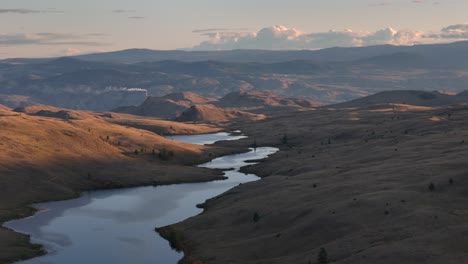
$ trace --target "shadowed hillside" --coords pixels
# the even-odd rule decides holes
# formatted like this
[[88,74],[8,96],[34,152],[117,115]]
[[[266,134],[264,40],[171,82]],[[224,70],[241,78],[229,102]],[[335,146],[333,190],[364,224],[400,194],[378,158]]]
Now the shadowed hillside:
[[204,213],[175,225],[157,230],[170,239],[170,232],[179,234],[177,243],[187,256],[182,263],[198,261],[213,263],[316,263],[321,248],[325,248],[330,263],[422,263],[459,263],[468,258],[466,249],[468,224],[468,182],[464,157],[468,156],[468,109],[463,106],[437,108],[390,104],[363,108],[336,110],[321,109],[280,116],[253,123],[249,122],[234,127],[246,131],[250,138],[235,142],[224,142],[230,146],[249,146],[254,142],[260,146],[277,146],[282,150],[260,164],[245,168],[244,172],[252,172],[265,177],[260,181],[241,185],[203,204]]
[[432,92],[420,91],[403,90],[401,91],[387,91],[351,101],[328,106],[326,107],[341,108],[362,107],[375,105],[378,104],[405,104],[417,106],[427,106],[431,107],[438,106],[446,106],[461,103],[468,103],[468,96],[465,91],[457,95],[443,93],[436,91]]
[[229,108],[260,108],[265,107],[286,106],[300,108],[311,108],[321,106],[321,104],[304,99],[296,98],[286,98],[278,96],[270,92],[235,92],[226,95],[219,100],[216,104],[217,106]]

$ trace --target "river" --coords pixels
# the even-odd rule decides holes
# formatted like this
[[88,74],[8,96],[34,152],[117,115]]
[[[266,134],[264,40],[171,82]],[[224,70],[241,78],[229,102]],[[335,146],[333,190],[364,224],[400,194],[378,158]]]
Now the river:
[[[225,172],[228,179],[203,183],[180,184],[164,186],[155,186],[85,192],[77,199],[55,202],[43,203],[34,205],[39,211],[31,217],[8,222],[3,225],[24,234],[30,234],[33,242],[43,244],[49,253],[44,256],[17,263],[28,264],[81,264],[126,263],[138,264],[159,263],[166,264],[177,263],[184,255],[171,249],[167,241],[154,232],[154,228],[173,224],[201,213],[201,209],[196,208],[196,204],[202,203],[207,199],[218,195],[242,183],[258,180],[259,178],[252,174],[245,174],[238,171],[242,166],[249,165],[244,160],[263,159],[279,150],[275,148],[263,147],[246,153],[225,156],[197,166],[202,167],[223,169],[234,168],[235,170]],[[235,136],[225,133],[216,134],[172,137],[173,139],[194,144],[208,144],[221,140],[237,140],[244,136]]]

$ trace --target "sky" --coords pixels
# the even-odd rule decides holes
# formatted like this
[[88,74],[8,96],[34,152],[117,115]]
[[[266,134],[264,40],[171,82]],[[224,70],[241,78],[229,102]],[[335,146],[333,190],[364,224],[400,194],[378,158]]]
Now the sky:
[[212,0],[84,0],[77,1],[64,0],[0,0],[0,58],[23,57],[40,57],[63,56],[119,50],[131,48],[145,48],[163,50],[181,49],[196,50],[261,49],[318,49],[337,46],[363,46],[380,44],[409,45],[424,43],[449,42],[468,39],[468,1],[464,0],[262,0],[235,0],[230,1]]

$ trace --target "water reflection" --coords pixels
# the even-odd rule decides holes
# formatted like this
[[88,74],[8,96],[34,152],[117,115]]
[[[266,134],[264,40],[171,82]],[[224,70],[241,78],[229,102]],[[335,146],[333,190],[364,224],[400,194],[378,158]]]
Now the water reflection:
[[39,208],[46,208],[32,217],[13,221],[5,224],[9,228],[31,235],[34,242],[43,244],[50,253],[46,256],[20,263],[131,263],[176,263],[183,255],[170,249],[168,242],[160,237],[153,231],[155,227],[163,226],[178,222],[202,212],[195,206],[210,198],[220,194],[241,183],[257,180],[255,175],[239,173],[238,169],[246,164],[244,160],[264,158],[278,150],[274,148],[258,148],[248,153],[225,156],[198,166],[212,168],[233,168],[237,170],[226,172],[227,180],[204,183],[180,184],[167,186],[147,187],[87,192],[77,199],[35,205]]

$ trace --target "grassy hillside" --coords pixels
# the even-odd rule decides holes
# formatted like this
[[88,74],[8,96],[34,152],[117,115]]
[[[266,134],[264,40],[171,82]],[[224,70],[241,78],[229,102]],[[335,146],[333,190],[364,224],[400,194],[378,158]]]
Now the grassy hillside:
[[226,143],[232,146],[249,145],[255,140],[258,145],[277,146],[281,148],[280,152],[258,165],[243,170],[267,177],[257,182],[242,185],[207,202],[203,214],[162,230],[166,235],[174,232],[184,239],[178,243],[188,256],[183,263],[201,260],[205,263],[317,263],[320,248],[326,249],[330,263],[462,263],[467,259],[468,229],[468,178],[465,158],[468,154],[468,109],[464,106],[443,108],[415,107],[404,105],[382,105],[371,108],[348,110],[319,110],[285,115],[253,123],[247,123],[238,127],[250,135],[250,139]]
[[266,117],[263,115],[257,115],[247,112],[235,110],[230,110],[219,108],[213,105],[196,105],[191,107],[180,115],[177,119],[178,121],[187,122],[213,122],[217,123],[222,122],[228,122],[231,120],[237,120],[241,119],[250,120],[258,120]]
[[372,95],[347,102],[328,106],[325,107],[342,108],[363,107],[381,104],[405,104],[415,106],[421,106],[434,107],[447,106],[464,103],[468,103],[468,98],[466,93],[464,92],[458,94],[444,93],[437,91],[430,92],[426,91],[406,90],[399,91],[388,91],[382,92]]
[[[34,211],[28,206],[32,203],[76,197],[85,190],[134,186],[206,181],[222,178],[219,172],[183,165],[194,164],[211,159],[216,156],[233,150],[228,149],[191,145],[177,142],[162,137],[150,131],[115,124],[119,123],[127,124],[132,117],[121,115],[109,118],[113,115],[88,112],[74,111],[43,106],[26,107],[22,113],[14,112],[0,105],[0,181],[0,222],[29,215]],[[28,245],[28,237],[17,234],[4,228],[0,228],[0,264],[16,259],[25,258],[41,253],[40,247]],[[217,129],[212,127],[188,125],[152,120],[146,121],[135,119],[134,123],[176,133],[195,132],[210,132]]]

